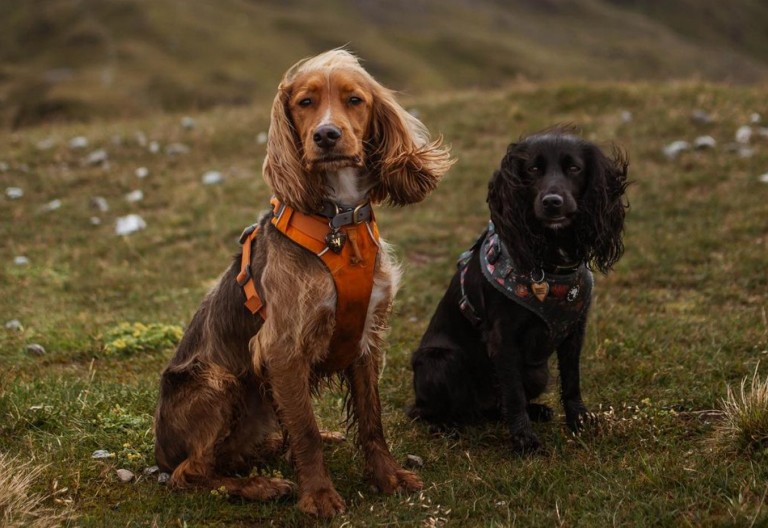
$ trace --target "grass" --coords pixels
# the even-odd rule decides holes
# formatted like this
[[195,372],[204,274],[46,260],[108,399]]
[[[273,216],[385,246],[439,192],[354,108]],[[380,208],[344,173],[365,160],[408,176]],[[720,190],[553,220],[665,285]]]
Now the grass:
[[[583,525],[739,526],[764,524],[768,453],[764,450],[723,450],[712,442],[721,419],[714,410],[731,386],[753,371],[768,352],[768,280],[765,269],[768,186],[757,178],[768,170],[768,140],[754,135],[755,155],[745,159],[725,147],[754,111],[768,116],[763,88],[690,83],[659,85],[555,83],[500,90],[447,93],[406,100],[434,131],[442,131],[460,160],[435,193],[416,207],[377,210],[382,234],[397,247],[407,271],[396,305],[381,388],[387,437],[398,460],[415,453],[424,459],[424,492],[411,496],[381,497],[362,481],[360,455],[348,444],[326,447],[329,469],[350,510],[329,526],[496,526]],[[142,471],[153,464],[151,423],[160,372],[174,349],[167,342],[177,325],[182,328],[237,248],[235,238],[266,207],[269,191],[259,176],[265,148],[255,138],[267,128],[268,108],[259,106],[246,110],[223,109],[193,115],[198,126],[189,131],[173,116],[31,128],[21,133],[2,132],[0,187],[21,186],[25,195],[16,201],[0,196],[0,322],[19,319],[23,330],[0,329],[0,451],[43,467],[32,490],[47,496],[56,482],[59,500],[71,503],[79,526],[314,526],[292,503],[247,504],[209,493],[172,493]],[[554,392],[544,398],[560,412],[555,422],[535,426],[547,449],[540,456],[518,457],[508,451],[504,428],[490,424],[453,435],[432,435],[426,426],[410,423],[402,411],[411,399],[408,359],[452,273],[455,257],[472,242],[486,221],[485,185],[510,140],[557,122],[575,122],[587,138],[624,145],[631,157],[630,211],[625,238],[627,253],[611,275],[596,277],[596,296],[583,357],[583,393],[600,426],[578,438],[567,434]],[[709,133],[719,141],[716,150],[688,152],[669,162],[660,151],[665,144]],[[327,428],[339,427],[342,395],[331,391],[316,401],[319,421]],[[115,218],[130,213],[142,214],[148,228],[127,238],[114,236]],[[109,151],[108,166],[86,166],[82,160],[97,147]],[[707,110],[716,121],[703,129],[689,120],[693,109]],[[202,186],[201,175],[212,168],[224,174],[222,185]],[[167,156],[162,149],[175,141],[191,147],[188,154]],[[137,139],[137,132],[161,144],[161,154],[151,154]],[[128,468],[138,476],[131,484],[117,483],[115,469]],[[82,134],[90,140],[87,150],[70,150],[67,140]],[[111,209],[103,214],[89,205],[94,196],[106,197]],[[263,470],[293,476],[292,468],[277,460]],[[135,336],[136,346],[118,354],[115,341]],[[135,189],[144,190],[144,201],[128,204],[123,195]],[[46,347],[43,357],[25,352],[32,342]],[[95,461],[90,453],[106,448],[114,457]],[[45,212],[41,206],[60,198],[61,208]],[[48,138],[55,146],[42,151],[35,145]],[[138,166],[150,169],[146,179],[134,176]],[[21,254],[29,259],[29,265],[13,264]],[[45,506],[63,508],[50,498]]]

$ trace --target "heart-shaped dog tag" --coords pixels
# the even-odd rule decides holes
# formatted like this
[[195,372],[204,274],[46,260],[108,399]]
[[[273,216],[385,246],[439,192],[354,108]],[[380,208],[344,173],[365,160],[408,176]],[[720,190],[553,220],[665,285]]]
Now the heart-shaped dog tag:
[[326,236],[325,241],[329,249],[338,255],[341,252],[344,246],[347,239],[347,235],[340,231],[332,231]]
[[540,301],[543,302],[547,296],[549,291],[549,284],[545,280],[541,282],[534,282],[530,285],[535,297]]

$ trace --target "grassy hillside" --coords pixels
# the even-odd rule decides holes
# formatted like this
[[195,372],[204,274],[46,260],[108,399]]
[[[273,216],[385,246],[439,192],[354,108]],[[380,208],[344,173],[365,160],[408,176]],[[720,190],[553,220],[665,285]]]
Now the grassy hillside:
[[576,2],[553,0],[471,0],[420,1],[330,0],[319,5],[309,1],[179,0],[31,0],[0,3],[0,125],[17,127],[55,120],[84,120],[97,117],[127,117],[167,110],[194,110],[221,104],[246,104],[268,100],[284,69],[301,57],[346,44],[366,59],[371,71],[384,81],[410,93],[431,93],[443,89],[502,86],[517,80],[613,80],[687,78],[748,82],[768,79],[768,8],[753,0],[727,2],[635,2],[628,0],[581,0]]
[[[768,284],[765,269],[768,184],[758,180],[768,169],[768,141],[754,129],[751,156],[727,148],[737,127],[748,122],[753,111],[768,115],[763,89],[692,84],[669,85],[558,83],[512,89],[445,93],[407,99],[434,132],[443,132],[460,161],[434,194],[417,207],[378,210],[382,234],[397,247],[406,267],[404,285],[397,298],[382,386],[385,425],[395,457],[423,456],[424,493],[387,498],[371,493],[361,478],[361,458],[349,444],[326,447],[332,477],[350,509],[330,526],[535,526],[558,525],[759,526],[768,522],[764,505],[768,467],[765,451],[745,452],[715,444],[719,400],[766,356],[768,348]],[[126,322],[183,327],[236,248],[235,238],[266,206],[269,192],[259,176],[264,149],[254,138],[268,126],[266,105],[195,114],[196,127],[185,129],[176,115],[31,129],[23,133],[0,132],[0,144],[8,145],[0,160],[0,188],[21,187],[21,199],[0,198],[0,322],[18,319],[23,329],[0,328],[0,450],[47,467],[36,482],[37,491],[56,495],[45,504],[58,509],[70,507],[80,516],[77,526],[194,526],[315,525],[297,512],[293,500],[272,504],[246,504],[206,492],[174,494],[141,472],[153,463],[151,423],[160,371],[173,350],[174,333],[119,326]],[[412,397],[408,359],[452,273],[456,256],[471,243],[486,221],[485,184],[510,140],[556,122],[574,122],[591,138],[605,144],[613,140],[630,151],[632,181],[625,256],[611,275],[596,277],[596,296],[582,363],[584,400],[598,415],[599,428],[575,439],[566,432],[555,392],[545,398],[558,412],[555,422],[534,426],[547,448],[541,455],[520,458],[508,452],[504,428],[491,425],[439,436],[407,420],[402,410]],[[716,149],[688,152],[671,161],[660,153],[665,144],[707,133],[719,141]],[[317,400],[316,408],[324,427],[337,428],[341,417],[341,394],[332,392]],[[143,216],[147,229],[127,237],[114,236],[115,219],[132,212]],[[706,110],[716,121],[703,128],[690,122],[692,110]],[[201,175],[208,170],[221,170],[225,181],[215,186],[202,186]],[[98,147],[107,150],[109,162],[92,166],[84,161]],[[277,460],[263,470],[295,478],[290,467]],[[123,485],[114,476],[117,468],[131,469],[139,479]],[[187,154],[167,155],[164,148],[178,142],[190,147]],[[70,149],[69,139],[82,135],[90,141],[88,149]],[[140,188],[144,200],[129,204],[124,195]],[[107,199],[108,212],[91,206],[94,196]],[[96,449],[109,450],[113,458],[91,459]],[[46,349],[41,357],[26,347],[37,342]],[[146,179],[134,175],[139,166],[149,169]]]

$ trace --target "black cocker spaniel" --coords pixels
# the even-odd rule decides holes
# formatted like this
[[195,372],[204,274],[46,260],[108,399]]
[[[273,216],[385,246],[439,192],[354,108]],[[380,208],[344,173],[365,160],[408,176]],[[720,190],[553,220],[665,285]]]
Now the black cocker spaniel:
[[551,419],[552,411],[548,406],[530,403],[544,392],[549,378],[548,359],[556,350],[561,378],[561,395],[567,426],[577,432],[589,415],[580,393],[579,362],[591,297],[592,271],[608,272],[624,252],[622,237],[626,208],[627,156],[617,147],[609,158],[597,146],[564,129],[550,129],[511,144],[489,184],[488,200],[491,221],[474,246],[459,258],[458,268],[412,359],[416,400],[409,412],[410,416],[448,427],[502,417],[509,428],[514,451],[531,452],[541,447],[530,422]]

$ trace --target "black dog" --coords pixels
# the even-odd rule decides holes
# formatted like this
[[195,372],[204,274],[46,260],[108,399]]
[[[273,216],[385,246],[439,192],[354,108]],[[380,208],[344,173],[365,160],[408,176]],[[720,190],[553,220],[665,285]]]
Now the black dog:
[[540,445],[530,422],[551,419],[552,411],[548,406],[529,403],[544,392],[549,378],[548,359],[556,350],[561,378],[561,395],[567,425],[576,432],[589,415],[580,394],[579,359],[584,338],[592,284],[591,268],[606,273],[623,254],[622,234],[626,207],[623,197],[627,186],[627,158],[618,148],[610,159],[596,146],[564,130],[556,129],[529,136],[511,145],[489,184],[488,199],[491,222],[474,246],[460,257],[457,270],[412,359],[416,402],[409,412],[411,417],[452,426],[503,416],[509,428],[514,449],[519,452],[535,451]]

